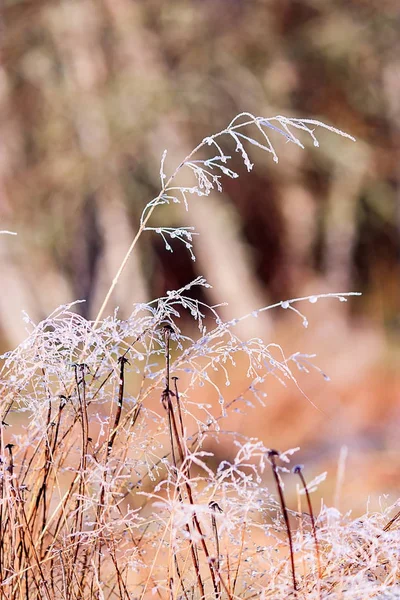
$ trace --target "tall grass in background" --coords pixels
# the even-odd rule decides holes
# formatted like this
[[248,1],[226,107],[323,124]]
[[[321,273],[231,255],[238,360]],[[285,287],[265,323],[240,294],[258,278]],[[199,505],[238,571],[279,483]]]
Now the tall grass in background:
[[[280,451],[269,448],[267,439],[244,438],[224,428],[226,417],[263,401],[263,384],[266,376],[296,383],[295,372],[310,370],[313,357],[298,353],[288,356],[277,344],[257,338],[243,340],[236,334],[237,324],[274,308],[293,311],[300,317],[300,325],[307,326],[304,304],[326,298],[345,302],[350,293],[334,293],[282,301],[225,323],[218,315],[218,306],[207,306],[192,295],[195,286],[210,286],[202,277],[147,304],[135,305],[129,319],[120,321],[117,310],[105,317],[115,286],[141,235],[148,231],[162,237],[169,252],[171,238],[184,244],[195,260],[194,231],[191,227],[165,227],[156,223],[158,206],[180,202],[186,206],[215,190],[221,191],[223,177],[238,178],[238,174],[229,168],[229,148],[240,153],[249,172],[253,167],[248,154],[249,144],[270,153],[275,162],[279,160],[272,140],[276,135],[302,147],[301,133],[318,143],[314,130],[319,126],[351,139],[347,134],[316,121],[279,117],[265,119],[245,113],[238,115],[225,130],[204,139],[168,176],[165,151],[160,166],[160,193],[145,206],[138,230],[94,322],[74,313],[74,303],[59,308],[37,325],[25,314],[29,337],[15,350],[6,354],[1,374],[0,591],[1,599],[119,599],[266,598],[392,598],[399,587],[399,537],[390,508],[355,521],[333,508],[313,507],[310,494],[325,475],[307,484],[306,469],[296,464],[290,476],[290,463],[296,450]],[[234,458],[217,464],[207,443],[222,438],[231,440]],[[249,387],[236,397],[229,395],[230,373],[245,364]],[[298,480],[298,505],[286,505],[284,481],[289,476]],[[198,337],[191,339],[179,327],[181,313],[188,311],[198,327]],[[267,471],[271,473],[274,489],[265,486]],[[217,383],[222,372],[226,385]],[[128,393],[127,379],[135,393]]]

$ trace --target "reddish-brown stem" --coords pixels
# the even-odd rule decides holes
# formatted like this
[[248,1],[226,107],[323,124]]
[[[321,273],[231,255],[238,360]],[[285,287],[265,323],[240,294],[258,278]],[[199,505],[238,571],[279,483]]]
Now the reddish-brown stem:
[[384,526],[383,531],[387,532],[392,526],[400,517],[400,511]]
[[302,465],[296,465],[293,470],[294,473],[298,475],[301,481],[306,497],[311,521],[311,526],[315,545],[316,557],[317,561],[318,577],[320,581],[322,576],[321,567],[320,554],[319,549],[319,545],[316,532],[315,521],[311,499],[309,493],[306,482],[304,476],[302,472]]
[[295,573],[295,569],[294,556],[292,536],[291,531],[288,512],[286,505],[284,496],[282,483],[279,476],[277,469],[275,457],[279,456],[279,452],[275,450],[270,450],[268,454],[271,463],[273,475],[276,483],[277,488],[281,506],[281,508],[286,528],[288,538],[290,554],[290,559],[292,575],[293,585],[294,591],[297,591],[297,583]]
[[215,543],[216,557],[214,563],[215,569],[217,574],[218,584],[218,599],[221,595],[221,586],[220,563],[220,550],[218,529],[217,522],[215,515],[216,511],[222,513],[222,509],[215,500],[209,503],[209,507],[211,510],[211,515],[212,527],[214,535]]

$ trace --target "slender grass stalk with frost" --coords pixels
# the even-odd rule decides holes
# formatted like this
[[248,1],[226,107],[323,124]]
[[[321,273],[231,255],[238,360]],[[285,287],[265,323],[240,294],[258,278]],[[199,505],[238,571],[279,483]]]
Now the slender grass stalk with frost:
[[[92,600],[173,599],[286,599],[291,597],[324,598],[385,598],[386,591],[395,589],[399,581],[399,533],[394,527],[398,514],[389,521],[392,506],[355,521],[333,509],[324,508],[314,517],[310,496],[315,481],[305,486],[312,525],[298,531],[292,522],[299,515],[284,503],[283,486],[293,450],[277,454],[263,441],[222,430],[227,414],[251,406],[254,399],[263,406],[265,379],[271,376],[297,384],[291,365],[306,372],[313,366],[312,355],[298,353],[286,357],[283,348],[255,337],[243,342],[235,331],[238,322],[275,308],[293,311],[308,326],[301,304],[328,297],[344,302],[351,293],[334,293],[286,300],[225,323],[219,316],[218,308],[193,299],[189,291],[196,286],[210,287],[202,277],[149,303],[135,305],[128,320],[119,320],[117,311],[104,319],[104,312],[122,272],[142,233],[150,230],[163,237],[168,251],[170,237],[186,245],[194,260],[192,227],[150,227],[150,220],[158,206],[182,201],[188,210],[191,195],[203,196],[222,188],[222,178],[239,176],[227,166],[230,157],[222,148],[229,138],[249,171],[252,167],[249,148],[267,151],[278,160],[271,136],[283,136],[287,142],[303,147],[297,134],[304,133],[318,146],[314,128],[321,127],[351,139],[347,134],[314,120],[277,117],[266,119],[242,112],[222,131],[204,139],[168,177],[165,173],[165,151],[161,162],[159,194],[145,207],[136,236],[126,254],[93,323],[74,313],[74,303],[55,310],[47,319],[35,325],[25,314],[29,337],[16,349],[6,354],[1,372],[0,483],[0,599]],[[214,468],[208,440],[232,439],[232,456]],[[243,366],[249,382],[241,394],[229,398],[230,371]],[[192,340],[177,326],[182,311],[188,311],[199,327],[199,336]],[[280,500],[266,486],[265,472],[271,462]],[[193,187],[180,186],[175,179],[184,168],[194,176]],[[210,159],[201,156],[210,147],[216,152]],[[221,373],[226,385],[217,382]]]
[[[173,251],[167,240],[170,236],[184,243],[195,261],[195,256],[192,249],[193,228],[189,227],[174,228],[164,227],[151,227],[147,225],[156,207],[164,204],[183,202],[188,211],[189,195],[206,196],[213,190],[222,191],[221,175],[237,179],[238,174],[226,166],[231,156],[225,154],[220,145],[220,139],[226,137],[231,138],[235,145],[236,152],[240,152],[247,170],[251,171],[254,166],[244,145],[246,143],[254,146],[272,155],[274,162],[278,163],[278,156],[270,137],[272,132],[284,137],[288,142],[304,148],[303,144],[294,132],[302,131],[307,133],[313,141],[314,146],[320,146],[313,128],[320,127],[355,141],[353,137],[342,131],[318,121],[310,119],[300,119],[277,116],[272,118],[256,117],[246,111],[237,115],[224,130],[203,139],[176,168],[169,178],[165,173],[164,167],[167,151],[163,153],[160,170],[160,178],[161,188],[159,194],[147,204],[141,216],[139,228],[117,272],[101,306],[95,321],[95,327],[101,318],[113,291],[142,233],[147,230],[152,230],[163,237],[167,250]],[[178,175],[185,168],[191,171],[196,181],[195,186],[189,187],[173,185]],[[209,159],[195,158],[201,150],[208,147],[214,148],[217,154]],[[255,131],[248,134],[250,128]]]

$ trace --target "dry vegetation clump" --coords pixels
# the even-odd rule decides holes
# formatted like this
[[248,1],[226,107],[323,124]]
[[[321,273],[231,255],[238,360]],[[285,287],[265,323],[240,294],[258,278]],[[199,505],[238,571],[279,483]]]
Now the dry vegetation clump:
[[[244,342],[235,332],[240,321],[272,308],[295,311],[307,327],[307,317],[298,309],[302,302],[317,302],[319,295],[285,301],[230,322],[222,321],[215,306],[208,306],[193,298],[194,287],[210,285],[201,277],[153,302],[136,305],[128,319],[120,320],[117,313],[102,317],[120,275],[141,234],[148,229],[163,237],[169,251],[169,237],[184,243],[194,259],[191,227],[167,228],[150,224],[155,208],[175,201],[189,205],[190,196],[205,196],[214,188],[221,189],[221,176],[237,177],[227,166],[226,138],[232,138],[248,169],[253,168],[246,147],[252,146],[277,156],[269,136],[278,133],[291,143],[302,144],[293,131],[305,131],[317,143],[313,128],[322,123],[287,118],[263,119],[242,113],[221,133],[206,138],[169,177],[165,176],[165,152],[160,169],[161,192],[145,208],[138,231],[95,321],[88,321],[74,312],[74,305],[63,306],[37,325],[26,316],[29,337],[15,350],[5,355],[2,370],[0,544],[0,599],[55,599],[212,598],[387,598],[394,597],[399,581],[399,538],[392,506],[356,520],[330,507],[313,508],[310,493],[322,478],[307,483],[300,464],[289,477],[298,477],[298,506],[286,506],[284,485],[295,450],[279,452],[268,447],[268,440],[245,438],[224,428],[228,413],[242,410],[254,401],[263,404],[265,377],[296,382],[292,369],[309,369],[310,357],[296,353],[289,357],[276,345],[255,337]],[[249,386],[238,397],[229,397],[230,375],[240,356],[246,358]],[[215,464],[207,442],[230,437],[234,457]],[[187,310],[199,326],[197,339],[189,338],[179,327],[179,317]],[[195,176],[195,185],[181,185],[175,181],[183,169]],[[190,397],[201,387],[205,402],[193,404]],[[225,386],[215,384],[214,372],[224,373]],[[266,486],[266,472],[270,472],[276,483],[272,490]],[[210,158],[198,158],[207,146],[216,153]],[[324,295],[345,302],[348,293]],[[157,395],[160,400],[155,411],[150,401]]]

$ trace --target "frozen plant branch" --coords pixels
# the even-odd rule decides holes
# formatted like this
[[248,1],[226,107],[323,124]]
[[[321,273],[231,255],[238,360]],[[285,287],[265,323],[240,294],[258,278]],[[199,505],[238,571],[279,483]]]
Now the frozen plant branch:
[[[171,203],[184,203],[186,210],[189,206],[188,195],[207,196],[214,190],[222,191],[221,175],[236,179],[239,175],[225,165],[232,157],[225,154],[219,142],[222,137],[231,138],[235,145],[235,151],[241,154],[244,163],[248,171],[254,168],[249,156],[248,145],[256,147],[271,154],[274,162],[278,162],[278,156],[271,138],[272,133],[282,136],[289,142],[305,148],[298,136],[299,131],[310,136],[315,147],[320,146],[315,133],[316,128],[321,128],[354,141],[354,138],[345,132],[316,120],[291,118],[278,115],[270,118],[257,117],[248,112],[242,112],[235,117],[225,129],[202,140],[176,168],[169,177],[165,172],[165,163],[167,151],[163,152],[160,168],[160,182],[161,188],[159,194],[146,205],[141,216],[139,228],[121,263],[96,317],[94,327],[97,327],[112,294],[127,263],[143,231],[150,230],[162,236],[168,250],[172,251],[172,247],[167,240],[166,236],[172,237],[172,228],[149,227],[148,223],[156,207]],[[191,228],[178,227],[174,237],[184,243],[189,251],[194,261],[195,257],[190,241],[193,234]],[[173,185],[177,176],[184,168],[189,169],[195,180],[195,185],[191,187]],[[217,151],[216,155],[210,158],[195,158],[203,149],[212,145]]]

